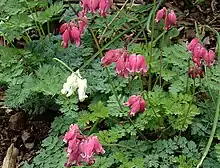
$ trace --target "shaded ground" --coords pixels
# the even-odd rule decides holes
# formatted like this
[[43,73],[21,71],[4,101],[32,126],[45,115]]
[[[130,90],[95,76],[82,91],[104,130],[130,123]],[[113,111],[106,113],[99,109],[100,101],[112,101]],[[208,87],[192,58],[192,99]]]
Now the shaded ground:
[[14,143],[15,145],[19,150],[19,154],[17,158],[17,163],[19,163],[25,160],[30,160],[40,148],[40,144],[43,139],[45,139],[49,132],[51,119],[44,119],[41,117],[37,119],[30,120],[25,117],[23,112],[20,112],[12,111],[3,105],[4,92],[0,90],[0,165],[2,165],[3,160],[6,154],[6,152],[11,143]]
[[200,36],[203,41],[204,45],[208,48],[212,48],[216,46],[216,35],[206,27],[206,25],[218,31],[220,31],[220,1],[218,0],[205,0],[205,2],[199,4],[194,6],[191,4],[186,3],[186,1],[189,2],[193,0],[171,0],[164,5],[176,11],[178,15],[178,24],[183,27],[182,31],[181,31],[183,35],[182,38],[184,40],[190,40],[195,37],[196,37],[195,24],[196,23],[197,23]]

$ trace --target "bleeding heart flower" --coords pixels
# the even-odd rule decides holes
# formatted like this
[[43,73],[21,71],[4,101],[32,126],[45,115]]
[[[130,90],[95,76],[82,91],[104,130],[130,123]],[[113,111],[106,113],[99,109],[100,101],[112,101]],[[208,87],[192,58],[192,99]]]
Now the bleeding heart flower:
[[66,167],[69,167],[74,165],[79,166],[83,163],[81,162],[85,162],[89,165],[95,163],[94,154],[104,154],[105,151],[99,141],[97,136],[92,135],[88,137],[84,135],[81,134],[79,128],[78,129],[78,125],[75,124],[70,126],[70,130],[67,132],[65,136],[66,138],[65,142],[68,143],[68,146],[66,150],[68,158],[68,160],[65,164]]
[[199,74],[200,78],[203,78],[205,74],[201,67],[199,67],[196,65],[192,67],[191,67],[188,72],[189,77],[193,78],[191,79],[196,79],[194,78],[198,77]]
[[135,116],[136,113],[140,112],[144,112],[144,111],[146,107],[146,103],[144,99],[140,96],[132,95],[134,96],[132,96],[127,100],[129,101],[123,104],[129,107],[131,107],[131,111],[129,113],[129,115],[134,116]]
[[170,26],[174,26],[177,25],[177,20],[175,12],[172,10],[168,13],[167,9],[164,7],[164,8],[158,11],[156,15],[155,22],[157,23],[162,19],[166,20],[165,21],[165,29],[168,30],[172,27]]
[[212,50],[208,50],[210,51],[205,55],[203,57],[204,62],[205,60],[205,65],[206,65],[210,68],[213,63],[214,63],[215,58],[215,54]]
[[100,15],[104,17],[106,17],[106,14],[110,6],[109,1],[110,0],[100,0],[99,7],[100,11]]
[[88,0],[88,4],[89,8],[92,13],[96,12],[99,8],[99,6],[100,0]]
[[167,11],[167,10],[164,6],[163,9],[159,10],[158,11],[156,15],[155,22],[158,23],[161,19],[165,19]]
[[68,47],[68,43],[70,39],[70,31],[67,29],[66,29],[63,34],[62,37],[63,41],[62,44],[63,48],[67,48]]
[[67,131],[63,139],[64,142],[66,143],[70,140],[76,137],[77,137],[80,132],[80,130],[77,124],[73,124],[75,125],[71,124],[69,128],[69,129],[68,133]]
[[167,19],[169,20],[170,24],[175,25],[177,25],[177,21],[175,12],[172,10],[168,13],[168,15]]
[[62,24],[60,28],[59,33],[64,33],[66,29],[67,30],[68,29],[68,25],[69,24],[66,23]]
[[76,43],[76,46],[79,47],[81,42],[80,38],[81,36],[79,29],[75,26],[73,26],[70,33],[71,33],[71,41]]
[[193,52],[196,45],[198,44],[199,40],[196,38],[194,38],[190,43],[186,42],[186,46],[188,51]]
[[123,55],[119,58],[118,59],[116,63],[116,65],[115,69],[117,74],[122,77],[128,77],[129,73],[129,71],[127,70],[129,67],[129,60],[128,60],[129,58],[127,54],[123,53]]
[[80,20],[78,21],[79,31],[81,35],[82,33],[83,35],[84,31],[88,25],[88,19],[85,15],[84,17],[79,17]]
[[132,73],[134,75],[136,73],[141,73],[142,75],[146,75],[145,74],[147,71],[147,67],[145,59],[145,57],[141,55],[139,55],[133,54],[129,56],[129,64],[128,71]]
[[87,98],[89,97],[86,95],[87,84],[87,80],[86,79],[82,79],[78,78],[77,80],[78,90],[78,97],[80,102],[82,102]]
[[116,50],[111,50],[107,51],[105,55],[101,60],[102,67],[103,66],[107,66],[113,63],[113,62],[117,62],[117,60],[118,60],[121,55],[122,57],[123,51],[122,49],[114,49]]

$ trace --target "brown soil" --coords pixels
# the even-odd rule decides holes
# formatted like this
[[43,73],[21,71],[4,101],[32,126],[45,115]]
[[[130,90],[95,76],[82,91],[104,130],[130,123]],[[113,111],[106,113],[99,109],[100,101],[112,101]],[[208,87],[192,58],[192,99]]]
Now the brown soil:
[[[6,107],[3,105],[4,93],[4,92],[0,90],[0,144],[0,166],[1,166],[7,150],[11,143],[14,143],[15,145],[19,150],[19,154],[17,158],[17,162],[18,164],[22,162],[22,161],[29,160],[33,157],[40,148],[40,144],[42,140],[46,138],[50,129],[50,121],[46,119],[41,118],[37,119],[31,119],[25,116],[23,112],[11,111]],[[16,116],[18,114],[25,117],[23,117],[15,126],[15,130],[14,131],[13,125],[14,123],[11,124],[11,120],[12,116]],[[23,136],[23,141],[22,139]]]

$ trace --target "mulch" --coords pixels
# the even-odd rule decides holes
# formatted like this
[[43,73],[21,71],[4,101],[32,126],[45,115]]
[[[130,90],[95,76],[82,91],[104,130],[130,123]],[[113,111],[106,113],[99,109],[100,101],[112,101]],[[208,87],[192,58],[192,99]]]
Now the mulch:
[[[0,90],[0,167],[2,164],[7,150],[11,144],[11,143],[15,143],[15,147],[19,149],[19,154],[17,158],[17,163],[18,165],[24,161],[30,160],[30,159],[34,157],[36,153],[40,148],[42,140],[46,138],[50,129],[51,118],[50,120],[40,118],[36,119],[31,119],[25,116],[23,112],[16,111],[8,109],[8,108],[3,105],[4,97],[4,92]],[[13,117],[11,116],[17,116],[21,118],[22,119],[16,120],[19,122],[14,125],[11,120]]]

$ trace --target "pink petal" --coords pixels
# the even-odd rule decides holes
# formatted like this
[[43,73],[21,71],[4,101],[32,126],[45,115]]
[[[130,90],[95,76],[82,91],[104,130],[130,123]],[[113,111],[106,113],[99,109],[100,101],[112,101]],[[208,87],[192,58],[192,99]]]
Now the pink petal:
[[137,73],[141,73],[140,72],[143,74],[147,72],[147,67],[145,57],[141,55],[137,55],[136,70]]
[[200,58],[200,52],[202,47],[201,44],[197,43],[194,48],[193,53],[193,57]]
[[100,0],[99,6],[100,10],[100,15],[105,17],[106,16],[106,12],[107,12],[110,6],[109,4],[109,0]]
[[208,52],[203,46],[200,51],[200,58],[204,58],[203,59],[207,57],[208,53]]
[[99,141],[97,136],[92,136],[91,138],[93,139],[94,143],[94,152],[98,154],[100,153],[103,154],[105,153],[105,151],[102,146],[100,142]]
[[86,13],[89,9],[89,1],[91,0],[83,0],[81,1],[82,3],[83,10],[84,12],[82,13]]
[[156,14],[155,22],[157,23],[163,18],[165,18],[166,12],[166,8],[162,8],[164,9],[158,10],[158,12]]
[[169,22],[173,25],[177,25],[176,15],[174,11],[172,9],[168,15],[168,18]]
[[140,111],[143,112],[144,112],[146,107],[146,103],[144,99],[141,97],[140,102]]
[[66,43],[68,43],[68,42],[70,39],[70,35],[69,30],[66,29],[63,34],[62,36],[62,40]]
[[85,29],[88,25],[88,19],[85,15],[84,17],[79,17],[80,20],[78,22],[80,35],[81,33],[82,35]]
[[80,37],[80,32],[78,28],[74,26],[73,26],[71,30],[71,40],[75,42],[77,47],[79,47],[81,42]]
[[186,44],[187,50],[193,52],[194,49],[198,42],[199,42],[197,38],[194,38],[188,45],[188,41]]
[[89,8],[92,13],[93,13],[98,10],[99,6],[100,0],[89,0]]
[[101,64],[106,66],[109,65],[114,62],[118,62],[117,61],[122,54],[121,54],[120,50],[116,49],[117,50],[111,50],[107,51],[105,55],[102,59],[101,62]]
[[138,99],[138,97],[139,96],[134,95],[130,96],[131,97],[127,100],[129,101],[123,104],[129,107],[133,105]]
[[59,33],[64,33],[66,29],[67,30],[68,29],[68,25],[69,24],[66,23],[62,24],[60,28]]
[[129,114],[129,115],[133,116],[138,112],[140,111],[140,101],[136,101],[133,105],[132,103],[132,108]]
[[127,69],[128,69],[128,71],[134,74],[135,73],[137,68],[136,69],[137,63],[137,55],[135,54],[133,54],[129,56],[129,65]]
[[211,50],[209,50],[208,57],[208,59],[207,63],[209,68],[210,68],[214,61],[215,57],[215,53]]

